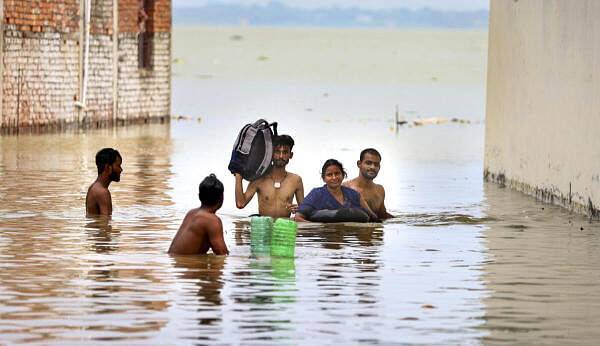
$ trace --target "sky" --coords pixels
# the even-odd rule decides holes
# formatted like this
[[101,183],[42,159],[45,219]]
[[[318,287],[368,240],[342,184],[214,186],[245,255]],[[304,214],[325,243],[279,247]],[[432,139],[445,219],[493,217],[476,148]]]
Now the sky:
[[447,10],[456,10],[460,11],[467,10],[489,10],[490,0],[173,0],[173,7],[199,7],[211,3],[215,4],[219,3],[224,4],[239,4],[250,5],[257,4],[264,5],[272,1],[276,1],[291,7],[304,8],[331,7],[331,6],[350,7],[358,7],[368,9],[379,9],[404,8],[417,9],[427,7],[434,9]]

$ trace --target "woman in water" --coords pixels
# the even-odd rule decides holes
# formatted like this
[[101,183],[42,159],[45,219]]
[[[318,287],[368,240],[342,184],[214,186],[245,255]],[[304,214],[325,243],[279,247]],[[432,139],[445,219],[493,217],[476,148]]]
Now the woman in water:
[[312,215],[319,210],[335,210],[347,208],[359,208],[366,212],[373,220],[378,218],[369,207],[365,200],[361,197],[359,192],[348,187],[342,186],[342,182],[347,175],[341,163],[334,159],[328,159],[322,167],[321,176],[326,185],[318,188],[315,188],[308,194],[300,205],[295,215],[295,221],[302,222],[309,221]]

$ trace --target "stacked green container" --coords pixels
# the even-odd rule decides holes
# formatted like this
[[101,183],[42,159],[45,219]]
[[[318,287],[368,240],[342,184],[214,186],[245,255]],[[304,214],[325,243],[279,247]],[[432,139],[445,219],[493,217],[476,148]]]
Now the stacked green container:
[[269,255],[271,246],[271,238],[273,227],[273,219],[270,217],[252,217],[251,222],[251,252],[255,255]]
[[278,218],[274,225],[271,240],[271,247],[270,252],[272,256],[289,257],[294,257],[294,253],[297,229],[297,223],[293,221],[281,218]]

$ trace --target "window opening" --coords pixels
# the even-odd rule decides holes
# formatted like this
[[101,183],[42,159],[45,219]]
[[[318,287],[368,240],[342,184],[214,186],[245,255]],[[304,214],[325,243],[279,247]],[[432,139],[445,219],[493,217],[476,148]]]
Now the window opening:
[[138,32],[138,64],[139,68],[148,69],[151,67],[152,42],[151,35],[148,31],[146,27],[148,19],[150,18],[147,10],[150,6],[152,0],[138,0],[137,26]]

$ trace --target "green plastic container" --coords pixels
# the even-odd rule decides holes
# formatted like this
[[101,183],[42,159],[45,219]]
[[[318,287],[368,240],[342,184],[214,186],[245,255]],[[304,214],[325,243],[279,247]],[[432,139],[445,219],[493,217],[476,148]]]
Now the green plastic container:
[[273,227],[273,219],[270,217],[252,217],[251,222],[251,252],[255,255],[270,255],[271,238]]
[[297,231],[297,222],[280,218],[274,223],[271,239],[271,248],[270,252],[272,256],[289,257],[294,257],[295,244]]

